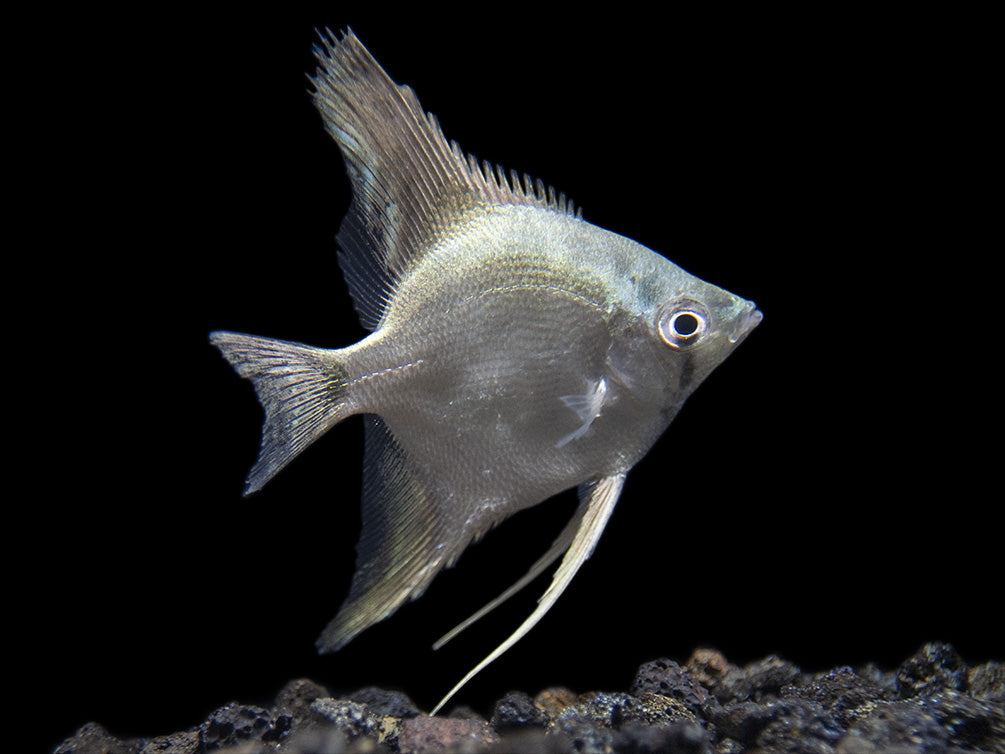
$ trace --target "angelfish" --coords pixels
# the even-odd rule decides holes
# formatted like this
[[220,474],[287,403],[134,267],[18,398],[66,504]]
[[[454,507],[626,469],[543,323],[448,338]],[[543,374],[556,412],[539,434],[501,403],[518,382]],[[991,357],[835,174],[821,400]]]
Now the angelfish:
[[338,231],[339,261],[360,320],[370,334],[356,344],[335,350],[229,332],[215,332],[209,337],[240,375],[251,380],[265,412],[260,454],[247,479],[246,495],[258,490],[323,433],[351,414],[366,414],[361,536],[350,594],[316,643],[322,653],[338,650],[364,630],[422,594],[440,570],[453,564],[471,542],[510,515],[577,486],[580,506],[552,546],[517,583],[439,641],[438,647],[531,581],[561,557],[550,585],[526,621],[448,693],[434,713],[469,679],[521,639],[555,603],[594,548],[617,501],[626,476],[671,422],[686,398],[762,319],[753,303],[699,279],[640,244],[585,222],[573,204],[542,184],[478,161],[444,138],[435,116],[424,112],[411,88],[395,84],[352,32],[320,35],[312,95],[326,128],[343,152],[352,186],[353,202]]

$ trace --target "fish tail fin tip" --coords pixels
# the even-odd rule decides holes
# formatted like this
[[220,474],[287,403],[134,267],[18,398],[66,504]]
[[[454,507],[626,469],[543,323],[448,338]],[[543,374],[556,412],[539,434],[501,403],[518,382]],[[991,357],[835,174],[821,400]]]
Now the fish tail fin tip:
[[246,481],[245,496],[258,491],[296,456],[333,426],[352,413],[348,392],[348,372],[337,350],[320,349],[302,344],[224,331],[210,333],[210,342],[217,347],[239,375],[252,381],[259,401],[266,413],[259,456]]

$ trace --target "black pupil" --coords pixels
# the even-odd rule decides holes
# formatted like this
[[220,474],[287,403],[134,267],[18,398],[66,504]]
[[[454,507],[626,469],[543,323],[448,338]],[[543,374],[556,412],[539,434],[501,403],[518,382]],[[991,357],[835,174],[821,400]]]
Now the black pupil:
[[694,334],[697,330],[699,326],[698,320],[695,315],[688,313],[681,313],[676,316],[673,323],[673,329],[678,335],[686,337]]

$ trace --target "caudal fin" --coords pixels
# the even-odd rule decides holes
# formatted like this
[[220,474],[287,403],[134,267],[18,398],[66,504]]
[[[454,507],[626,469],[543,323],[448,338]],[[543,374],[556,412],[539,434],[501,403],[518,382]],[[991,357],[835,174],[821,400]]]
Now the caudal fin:
[[348,373],[337,350],[320,349],[302,344],[230,332],[218,331],[210,334],[210,340],[241,376],[251,380],[266,414],[259,456],[246,481],[245,495],[258,491],[296,456],[335,424],[352,413],[348,398]]

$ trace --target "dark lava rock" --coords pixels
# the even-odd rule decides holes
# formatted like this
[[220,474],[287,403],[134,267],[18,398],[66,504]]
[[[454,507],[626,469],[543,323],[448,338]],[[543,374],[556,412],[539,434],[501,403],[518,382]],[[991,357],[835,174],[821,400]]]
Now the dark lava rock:
[[278,741],[290,730],[292,719],[288,714],[274,717],[270,711],[253,705],[244,705],[235,703],[218,709],[210,716],[200,729],[201,739],[205,751],[214,751],[246,741]]
[[681,703],[694,713],[707,716],[711,714],[710,706],[719,707],[718,701],[705,687],[673,660],[662,658],[644,664],[639,667],[631,687],[631,694],[636,695],[645,693],[656,694],[674,699]]
[[883,689],[870,679],[859,676],[849,667],[842,667],[817,676],[808,684],[801,686],[788,686],[781,689],[781,697],[786,698],[794,697],[819,703],[843,726],[847,727],[854,719],[869,712],[883,696]]
[[856,669],[856,674],[862,678],[869,681],[874,684],[880,689],[884,699],[892,701],[900,697],[897,690],[896,670],[885,670],[872,663],[868,663]]
[[499,738],[484,721],[464,719],[419,716],[403,721],[397,740],[400,754],[439,754],[447,750],[472,751],[484,750],[488,745],[497,742]]
[[579,699],[578,695],[569,689],[564,687],[549,687],[538,693],[534,698],[535,705],[542,709],[547,714],[549,721],[556,719],[566,707],[578,703]]
[[580,720],[607,728],[619,727],[628,722],[640,722],[650,725],[661,725],[681,721],[695,722],[695,716],[681,703],[669,698],[647,693],[635,696],[625,693],[595,693],[584,696],[584,701],[565,709],[558,718],[558,722],[573,720]]
[[929,694],[945,689],[965,690],[967,683],[967,669],[962,659],[953,647],[947,644],[930,643],[923,646],[920,650],[901,665],[896,674],[897,686],[901,699],[907,699],[920,694]]
[[422,713],[411,699],[402,691],[386,690],[375,687],[365,687],[346,696],[353,701],[365,704],[374,715],[387,716],[405,719],[417,716]]
[[330,693],[324,686],[308,679],[301,678],[288,682],[280,691],[276,697],[274,704],[276,711],[280,710],[289,715],[298,722],[303,720],[310,716],[310,706],[316,699],[331,697]]
[[615,751],[615,731],[598,724],[593,720],[576,715],[563,715],[553,723],[549,732],[553,736],[561,738],[565,746],[564,750],[574,751],[580,754],[606,754]]
[[713,741],[708,731],[695,722],[681,721],[664,725],[650,726],[638,721],[627,722],[618,728],[606,728],[582,718],[567,718],[548,734],[545,742],[549,748],[541,748],[532,750],[559,754],[610,754],[614,752],[626,754],[655,754],[660,751],[675,754],[712,754],[714,750]]
[[771,694],[777,694],[781,688],[793,682],[800,674],[799,668],[793,664],[775,656],[769,656],[761,660],[748,664],[742,668],[730,667],[715,683],[711,691],[721,703],[751,699],[757,701]]
[[491,754],[575,754],[569,741],[559,736],[548,734],[544,729],[536,728],[525,728],[505,735],[499,741],[491,745],[487,750]]
[[971,668],[968,673],[968,683],[971,694],[976,697],[1001,704],[1005,704],[1005,665],[999,662],[990,661]]
[[530,696],[522,692],[515,691],[509,693],[496,703],[494,709],[491,720],[492,727],[500,734],[527,727],[534,727],[543,728],[549,723],[549,718],[545,710],[537,706]]
[[820,703],[804,699],[788,698],[764,704],[753,702],[735,702],[725,706],[715,720],[717,733],[722,737],[739,743],[746,747],[756,747],[772,751],[798,752],[830,751],[844,733],[844,729]]
[[697,651],[683,668],[666,658],[640,666],[629,692],[595,692],[579,695],[563,687],[550,687],[533,698],[516,690],[495,703],[491,725],[473,710],[455,709],[450,718],[423,716],[404,693],[365,687],[345,697],[332,697],[326,688],[306,679],[293,680],[279,692],[271,709],[235,703],[216,710],[204,723],[168,736],[120,740],[96,723],[87,723],[55,750],[56,754],[429,754],[592,754],[651,754],[657,752],[688,754],[738,754],[783,752],[787,754],[948,754],[1005,753],[1005,675],[1000,661],[967,666],[951,646],[929,643],[892,672],[873,667],[841,667],[810,676],[784,660],[771,656],[740,669],[712,650]]
[[901,701],[878,705],[872,713],[855,723],[849,731],[848,736],[842,743],[842,753],[855,754],[867,752],[889,751],[895,747],[906,747],[902,751],[923,754],[946,751],[950,737],[934,717],[915,704]]
[[699,724],[685,721],[659,726],[647,726],[634,722],[621,727],[618,751],[642,754],[669,752],[676,754],[713,754],[713,743],[710,734]]
[[834,751],[834,747],[844,735],[844,729],[824,707],[817,703],[804,700],[800,700],[792,707],[787,699],[768,706],[773,707],[779,714],[772,715],[765,726],[761,729],[756,738],[757,748],[767,751],[813,754],[827,754]]
[[134,744],[130,745],[119,740],[97,723],[89,722],[77,730],[73,736],[65,740],[55,749],[53,754],[137,754],[140,747]]
[[173,734],[168,736],[154,738],[147,741],[141,750],[139,754],[200,754],[203,750],[198,729]]
[[947,733],[951,745],[966,749],[1000,752],[1005,754],[1005,706],[976,699],[957,691],[949,689],[927,698],[910,700],[922,710],[933,717]]
[[372,713],[366,705],[346,699],[322,698],[311,703],[310,709],[314,716],[315,723],[322,723],[342,733],[349,742],[361,738],[366,738],[375,742],[380,739],[382,730],[381,719]]
[[737,667],[728,662],[722,653],[717,650],[706,648],[700,648],[693,651],[684,668],[692,677],[707,688],[711,689],[724,674]]
[[551,725],[549,731],[565,738],[572,750],[586,754],[590,752],[628,752],[665,751],[667,737],[676,737],[690,740],[693,736],[689,733],[662,731],[679,723],[696,724],[695,717],[683,704],[673,699],[642,691],[638,696],[622,693],[597,693],[584,695],[584,700],[565,709]]

